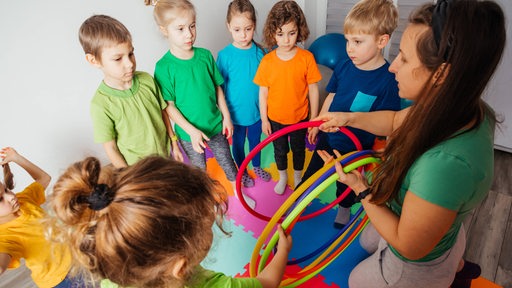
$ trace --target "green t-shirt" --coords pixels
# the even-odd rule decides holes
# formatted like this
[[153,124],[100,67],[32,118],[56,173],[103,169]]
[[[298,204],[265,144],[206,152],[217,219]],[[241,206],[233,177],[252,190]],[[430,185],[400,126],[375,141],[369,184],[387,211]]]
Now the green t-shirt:
[[[191,282],[182,288],[262,288],[261,282],[255,278],[235,278],[227,276],[222,273],[203,269],[202,267],[198,267],[197,271],[191,278]],[[109,279],[103,279],[100,284],[101,288],[120,288],[120,286],[108,280]]]
[[[173,101],[178,109],[186,120],[209,137],[213,136],[221,132],[222,128],[222,115],[217,105],[216,87],[222,85],[224,81],[216,65],[212,54],[206,49],[193,47],[194,53],[193,58],[186,60],[178,59],[168,51],[157,63],[154,76],[161,89],[163,97],[166,101]],[[190,136],[179,126],[175,124],[175,130],[179,138],[190,142]]]
[[144,72],[135,72],[132,87],[126,90],[119,90],[109,87],[102,81],[91,102],[90,112],[92,117],[95,143],[104,143],[115,140],[120,152],[126,161],[129,166],[146,156],[153,155],[170,156],[170,142],[165,125],[162,118],[162,112],[168,104],[161,97],[159,89],[152,76]]
[[[403,200],[407,190],[430,203],[458,212],[452,226],[433,250],[423,258],[415,261],[420,262],[430,261],[442,255],[454,245],[460,228],[465,216],[485,198],[492,184],[494,168],[493,144],[494,126],[487,117],[479,126],[468,132],[460,133],[430,149],[414,162],[403,181],[398,200],[391,202],[390,207],[397,215],[401,214]],[[401,260],[412,261],[402,256],[390,244],[390,248]]]

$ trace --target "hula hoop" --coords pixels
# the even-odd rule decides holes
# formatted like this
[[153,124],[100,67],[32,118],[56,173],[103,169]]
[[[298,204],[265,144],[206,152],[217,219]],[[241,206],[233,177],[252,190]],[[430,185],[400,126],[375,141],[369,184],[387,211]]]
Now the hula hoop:
[[[301,212],[321,193],[330,185],[337,180],[339,176],[335,173],[320,185],[302,201],[295,207],[281,224],[285,230],[293,220],[294,218],[298,217]],[[260,262],[259,271],[261,271],[264,267],[272,249],[276,244],[279,237],[277,230],[267,245],[264,251]],[[345,173],[347,173],[358,167],[374,162],[378,162],[378,158],[369,157],[360,160],[349,165],[344,168]]]
[[[335,200],[322,208],[314,212],[302,216],[296,221],[304,221],[315,217],[328,211],[341,202],[351,191],[350,187],[347,187]],[[349,155],[339,162],[344,166],[347,165],[352,161],[355,161],[362,156],[375,154],[373,150],[364,150],[363,151],[359,151]],[[299,203],[306,196],[307,190],[298,200]],[[357,171],[361,172],[362,168],[358,166]]]
[[348,223],[338,232],[330,239],[319,247],[310,253],[306,255],[299,258],[293,260],[289,260],[286,265],[293,265],[301,263],[311,258],[316,255],[325,250],[332,244],[341,236],[343,235],[345,231],[349,230],[351,229],[349,229],[352,225],[361,215],[364,209],[362,205],[355,214],[355,215],[351,217]]
[[[236,178],[236,190],[235,192],[238,199],[244,208],[252,215],[264,221],[268,221],[272,218],[256,211],[249,206],[243,197],[241,180],[242,180],[243,173],[246,169],[249,163],[263,148],[276,139],[289,133],[294,131],[311,127],[319,127],[324,121],[310,121],[308,122],[302,122],[288,126],[273,133],[255,147],[246,157],[240,166]],[[362,150],[362,145],[356,136],[349,130],[345,127],[339,127],[339,132],[341,132],[351,139],[357,150]],[[307,187],[311,184],[308,180],[315,180],[310,177],[303,183],[299,189],[303,186]],[[318,211],[310,213],[314,215],[305,215],[310,218],[314,217],[328,210],[327,208],[323,212],[317,213]],[[300,219],[299,221],[307,220],[305,219]]]
[[[286,210],[287,212],[291,206],[302,192],[300,191],[295,191],[278,210],[264,229],[259,238],[253,251],[249,269],[251,277],[255,277],[257,273],[256,264],[261,249],[270,232]],[[296,218],[302,213],[308,204],[338,178],[338,174],[332,174],[329,178],[316,188],[293,209],[282,223],[282,227],[286,230],[290,224]],[[263,269],[270,252],[277,242],[279,236],[276,231],[270,240],[262,256],[259,267],[259,272]],[[379,162],[379,159],[372,157],[367,157],[344,167],[343,170],[347,173],[358,167],[371,163],[375,163]],[[338,255],[333,255],[318,265],[323,265],[327,262],[338,256],[342,249],[337,249]],[[334,161],[327,165],[322,173],[334,166]],[[315,272],[323,266],[315,266]]]

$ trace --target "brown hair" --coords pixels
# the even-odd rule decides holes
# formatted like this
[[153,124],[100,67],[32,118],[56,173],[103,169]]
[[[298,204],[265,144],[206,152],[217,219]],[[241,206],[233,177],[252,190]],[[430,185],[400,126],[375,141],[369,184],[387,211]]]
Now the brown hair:
[[7,163],[2,165],[3,169],[3,176],[5,187],[10,190],[14,189],[14,177],[11,171],[9,164],[8,165]]
[[359,33],[378,36],[386,34],[390,36],[396,28],[398,23],[398,10],[392,0],[362,0],[354,5],[344,20],[344,34],[352,34]]
[[114,44],[131,43],[132,39],[131,35],[127,28],[119,21],[107,15],[93,15],[84,21],[80,27],[79,32],[79,40],[86,54],[91,54],[101,61],[101,53],[103,48]]
[[[106,278],[122,286],[155,287],[181,286],[189,279],[196,267],[206,255],[211,245],[213,221],[221,228],[223,216],[227,208],[225,191],[201,169],[166,158],[151,155],[129,167],[117,170],[105,168],[101,169],[99,160],[92,157],[87,158],[70,166],[60,177],[55,184],[49,203],[55,215],[54,231],[62,231],[60,235],[55,233],[54,238],[69,244],[78,266],[82,266],[100,279]],[[89,197],[96,186],[106,184],[113,197],[112,202],[103,209],[96,211],[79,199]],[[185,265],[181,271],[183,276],[178,279],[173,277],[169,271],[181,259],[185,259]]]
[[[454,0],[450,9],[457,12],[447,14],[439,48],[435,41],[431,24],[435,5],[426,4],[411,14],[409,22],[415,25],[424,25],[430,27],[418,37],[417,50],[421,62],[428,70],[432,71],[431,78],[399,128],[391,136],[383,155],[385,161],[379,166],[376,178],[372,186],[374,193],[371,200],[379,205],[396,198],[404,178],[414,161],[429,149],[450,138],[474,121],[473,125],[466,132],[476,128],[487,116],[493,125],[496,121],[495,113],[480,99],[501,58],[505,45],[506,35],[504,14],[499,5],[492,1]],[[434,71],[439,71],[446,77],[442,83],[433,83]],[[432,89],[436,84],[439,89]]]
[[177,17],[177,13],[182,12],[187,12],[192,13],[194,17],[196,16],[195,7],[190,1],[186,0],[159,0],[155,1],[151,0],[144,0],[145,5],[154,5],[154,13],[153,11],[154,18],[158,26],[165,27]]
[[267,17],[263,32],[263,41],[268,49],[272,49],[277,44],[275,38],[277,32],[281,30],[281,27],[289,23],[295,23],[298,29],[297,42],[302,42],[306,41],[310,33],[304,13],[298,4],[292,0],[283,0],[276,3],[271,9]]

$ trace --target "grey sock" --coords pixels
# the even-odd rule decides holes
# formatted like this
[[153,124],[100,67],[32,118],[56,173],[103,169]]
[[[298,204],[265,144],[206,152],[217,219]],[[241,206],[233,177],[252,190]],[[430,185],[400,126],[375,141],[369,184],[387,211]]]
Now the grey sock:
[[350,208],[346,208],[339,206],[338,205],[338,209],[337,214],[335,220],[336,223],[342,224],[344,225],[348,223],[350,219]]

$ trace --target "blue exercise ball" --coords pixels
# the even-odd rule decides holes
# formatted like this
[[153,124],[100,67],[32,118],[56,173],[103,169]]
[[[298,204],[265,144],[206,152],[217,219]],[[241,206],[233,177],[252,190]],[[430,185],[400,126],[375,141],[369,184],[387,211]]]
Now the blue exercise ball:
[[313,54],[317,63],[328,67],[333,70],[338,62],[349,58],[346,52],[346,41],[344,35],[339,33],[328,33],[317,38],[311,45],[308,50]]

